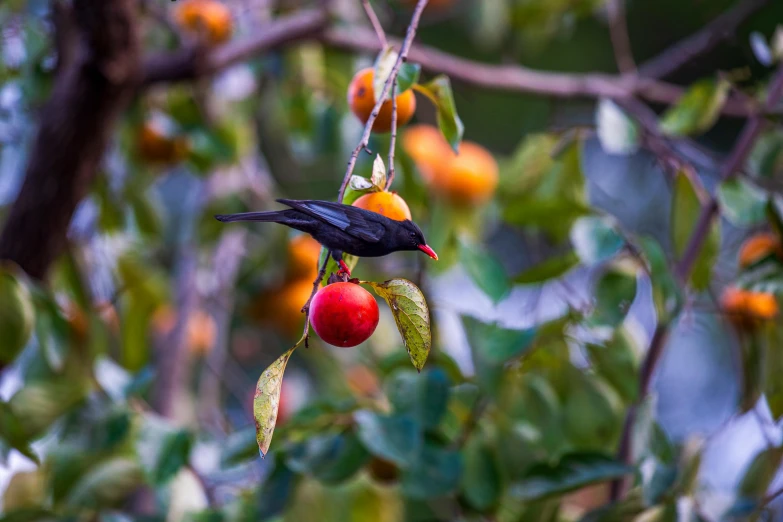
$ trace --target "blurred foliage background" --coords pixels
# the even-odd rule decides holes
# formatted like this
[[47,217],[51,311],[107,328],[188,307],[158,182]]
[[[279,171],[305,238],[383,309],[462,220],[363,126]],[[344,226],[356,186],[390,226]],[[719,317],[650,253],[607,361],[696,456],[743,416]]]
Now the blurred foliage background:
[[[759,116],[783,51],[783,2],[743,0],[430,0],[415,42],[476,62],[579,75],[600,72],[619,82],[611,24],[626,23],[634,61],[641,65],[696,32],[715,38],[695,55],[658,79],[685,89],[678,104],[589,96],[557,97],[451,79],[456,108],[477,159],[458,174],[436,131],[436,109],[419,91],[413,121],[399,130],[394,185],[441,260],[409,252],[359,262],[354,272],[362,280],[410,279],[422,288],[433,315],[434,346],[422,373],[414,372],[385,303],[376,333],[358,348],[338,349],[317,340],[294,353],[283,380],[277,426],[269,455],[259,458],[252,404],[258,375],[299,339],[319,253],[318,246],[283,227],[265,224],[221,224],[212,215],[278,208],[274,198],[334,200],[363,125],[351,112],[346,96],[354,73],[374,62],[376,53],[340,46],[317,33],[192,81],[156,84],[138,92],[121,116],[94,181],[68,227],[67,247],[40,283],[9,262],[0,267],[0,485],[3,521],[66,520],[340,521],[783,520],[777,493],[782,485],[783,348],[777,302],[783,287],[782,135],[778,99]],[[9,212],[22,183],[42,110],[55,82],[57,59],[49,0],[6,0],[0,8],[0,223]],[[264,32],[281,18],[321,6],[302,1],[230,0],[218,2],[145,0],[136,7],[144,52],[180,49],[205,36],[212,46],[230,46]],[[380,0],[371,2],[388,34],[403,37],[415,2]],[[370,27],[359,0],[327,1],[334,28]],[[766,125],[736,169],[723,173],[743,124],[761,117]],[[389,134],[374,134],[354,173],[369,178],[375,152],[387,158]],[[700,233],[694,225],[714,200],[721,215]],[[713,22],[742,11],[730,34],[714,33]],[[728,103],[744,107],[744,116],[727,114]],[[436,77],[426,66],[420,84]]]

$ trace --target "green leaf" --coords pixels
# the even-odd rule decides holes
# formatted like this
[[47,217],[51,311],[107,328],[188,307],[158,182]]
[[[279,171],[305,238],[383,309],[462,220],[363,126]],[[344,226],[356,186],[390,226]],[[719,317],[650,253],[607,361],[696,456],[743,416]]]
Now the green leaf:
[[387,302],[391,310],[407,351],[415,368],[421,372],[429,354],[432,342],[429,310],[424,296],[419,288],[415,284],[405,279],[397,278],[380,283],[368,282],[375,292]]
[[102,508],[115,506],[137,489],[142,483],[143,474],[139,464],[128,458],[116,457],[101,462],[87,472],[73,488],[67,500],[69,506],[85,508]]
[[638,126],[618,105],[611,100],[603,98],[597,103],[596,114],[596,120],[597,134],[602,147],[608,154],[627,155],[634,153],[639,148],[640,140],[640,134]]
[[643,237],[638,239],[638,246],[642,252],[647,263],[652,287],[652,295],[658,321],[663,323],[667,323],[676,316],[681,305],[682,298],[680,290],[669,267],[669,264],[663,249],[656,239],[649,237]]
[[776,475],[783,458],[783,448],[779,447],[763,449],[756,455],[748,466],[739,484],[737,492],[738,496],[745,499],[761,500],[764,496],[770,484]]
[[733,225],[740,227],[752,227],[763,223],[766,219],[768,196],[763,190],[745,180],[736,178],[722,182],[717,193],[722,213]]
[[611,445],[621,430],[621,422],[619,413],[620,405],[614,392],[602,382],[585,374],[572,367],[566,374],[568,387],[564,410],[564,426],[569,440],[575,448],[584,449],[599,450]]
[[15,417],[19,422],[26,436],[30,440],[39,437],[59,418],[84,399],[86,392],[83,385],[68,379],[60,379],[28,383],[17,392],[10,400],[8,404]]
[[4,402],[0,401],[0,440],[37,464],[40,463],[38,456],[33,450],[30,445],[31,439],[26,432],[21,420],[15,416],[9,404]]
[[459,254],[463,267],[474,282],[493,302],[497,303],[507,296],[512,288],[504,268],[496,258],[479,246],[459,241]]
[[0,331],[2,335],[0,342],[0,365],[5,365],[11,363],[27,344],[35,325],[35,310],[31,292],[24,280],[20,270],[14,265],[7,263],[0,263],[0,320]]
[[378,153],[373,163],[371,182],[374,187],[378,190],[384,190],[386,186],[386,167],[382,158]]
[[[512,189],[506,197],[502,191],[498,195],[504,200],[503,219],[513,225],[534,227],[544,231],[557,242],[561,242],[567,237],[575,220],[592,212],[586,196],[584,175],[582,171],[580,158],[581,142],[575,141],[554,158],[548,168],[542,167],[546,171],[525,190],[521,192]],[[543,146],[549,142],[544,140]]]
[[634,402],[638,393],[638,368],[637,353],[632,345],[632,341],[627,333],[623,330],[617,330],[613,338],[604,345],[600,345],[588,343],[586,347],[594,369],[601,376],[610,384],[627,403]]
[[515,283],[528,284],[542,283],[560,277],[579,264],[579,258],[574,251],[571,251],[564,256],[551,258],[524,271],[513,280]]
[[486,324],[468,316],[463,316],[462,320],[469,343],[478,381],[484,389],[494,393],[499,392],[503,378],[503,367],[506,362],[522,356],[532,347],[536,332],[534,329],[522,330],[511,330],[500,327],[495,324]]
[[154,484],[159,485],[165,484],[177,474],[188,462],[192,445],[192,437],[186,430],[178,429],[164,419],[151,414],[144,416],[143,426],[137,441],[137,452],[147,473]]
[[414,465],[420,454],[423,442],[420,426],[412,417],[405,415],[383,416],[377,413],[366,410],[355,412],[354,417],[359,429],[358,434],[359,438],[370,453],[377,457],[390,461],[403,468]]
[[[375,101],[376,103],[379,99],[385,83],[391,73],[394,66],[398,58],[398,54],[392,46],[386,46],[377,56],[374,66],[373,87]],[[386,96],[386,100],[390,99],[391,88]]]
[[503,485],[501,480],[502,472],[490,445],[479,439],[474,439],[466,445],[464,469],[461,482],[461,490],[467,502],[475,509],[480,512],[485,512],[496,506],[501,496]]
[[288,361],[295,348],[295,346],[283,354],[262,373],[258,380],[254,397],[253,410],[256,428],[256,439],[260,453],[263,459],[269,449],[277,418],[284,372]]
[[512,495],[517,498],[528,502],[566,493],[592,484],[624,477],[634,471],[632,467],[628,466],[600,453],[573,453],[564,456],[556,465],[542,464],[535,465],[528,470],[523,479],[512,486]]
[[438,367],[419,374],[408,370],[398,370],[388,377],[385,383],[386,394],[396,413],[409,415],[416,419],[424,428],[431,429],[437,427],[446,411],[449,399],[449,380],[444,371]]
[[334,484],[342,482],[355,475],[369,459],[369,455],[355,434],[351,432],[341,434],[317,435],[309,438],[298,444],[288,451],[287,465],[292,470],[299,473],[308,473],[324,483]]
[[157,209],[148,195],[143,194],[139,189],[127,191],[126,197],[131,206],[136,226],[141,234],[148,236],[156,237],[160,236],[162,228],[161,218]]
[[401,64],[396,80],[397,82],[396,94],[399,95],[409,89],[418,82],[421,69],[421,65],[408,62],[405,62]]
[[770,332],[766,335],[767,346],[764,363],[764,387],[763,391],[770,409],[773,420],[778,421],[783,415],[783,380],[778,377],[783,374],[783,344],[781,341],[781,332],[779,328],[772,328]]
[[462,472],[461,454],[457,451],[447,449],[431,444],[426,444],[413,466],[404,470],[401,482],[402,492],[407,497],[415,499],[421,499],[444,496],[453,492],[458,488]]
[[586,265],[595,265],[612,258],[624,247],[625,240],[616,229],[610,218],[601,216],[586,216],[576,220],[573,224],[570,233],[570,239],[580,260]]
[[464,130],[464,126],[457,113],[452,90],[449,78],[444,75],[439,75],[427,84],[417,86],[419,91],[425,95],[435,104],[437,113],[437,122],[442,134],[455,152],[459,154],[459,145],[462,140]]
[[662,132],[668,135],[679,136],[697,134],[707,131],[717,120],[730,89],[730,83],[725,80],[714,81],[710,79],[705,79],[692,84],[683,97],[663,115],[660,126]]
[[591,324],[604,326],[615,327],[622,323],[636,295],[637,280],[636,274],[627,272],[623,270],[611,269],[601,275],[593,290],[594,298],[594,305],[592,313],[588,319]]
[[[680,172],[676,177],[673,190],[673,197],[671,208],[672,237],[676,255],[680,259],[683,255],[691,239],[702,210],[702,206],[689,178]],[[712,223],[708,236],[702,247],[694,264],[690,282],[695,290],[703,290],[707,288],[710,282],[713,265],[718,255],[720,236],[718,223]]]

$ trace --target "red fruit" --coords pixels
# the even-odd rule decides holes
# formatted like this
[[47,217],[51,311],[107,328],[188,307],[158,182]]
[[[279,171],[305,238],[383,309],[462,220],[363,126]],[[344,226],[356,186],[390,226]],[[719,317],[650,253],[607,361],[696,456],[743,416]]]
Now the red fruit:
[[310,321],[312,326],[321,339],[332,345],[342,347],[353,347],[365,341],[372,335],[379,321],[379,308],[373,296],[366,290],[357,284],[342,282],[337,282],[329,285],[319,291],[313,299],[310,310]]

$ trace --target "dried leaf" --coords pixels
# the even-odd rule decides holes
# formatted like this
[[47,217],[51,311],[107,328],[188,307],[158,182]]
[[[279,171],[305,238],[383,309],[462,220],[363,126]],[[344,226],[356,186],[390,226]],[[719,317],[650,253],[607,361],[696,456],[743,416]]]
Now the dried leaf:
[[386,183],[386,168],[382,157],[378,154],[375,159],[373,165],[371,181],[373,186],[378,190],[384,190]]
[[295,347],[290,349],[282,355],[263,372],[259,378],[254,397],[253,410],[256,427],[256,438],[262,458],[267,454],[270,445],[277,418],[284,372],[288,361]]

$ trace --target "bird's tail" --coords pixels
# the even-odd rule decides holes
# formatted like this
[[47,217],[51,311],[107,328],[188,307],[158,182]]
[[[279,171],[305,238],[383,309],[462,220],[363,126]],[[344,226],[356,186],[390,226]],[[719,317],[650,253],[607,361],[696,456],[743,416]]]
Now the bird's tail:
[[222,215],[216,215],[215,218],[222,222],[250,221],[261,222],[278,222],[285,221],[287,211],[283,210],[283,211],[250,212]]

